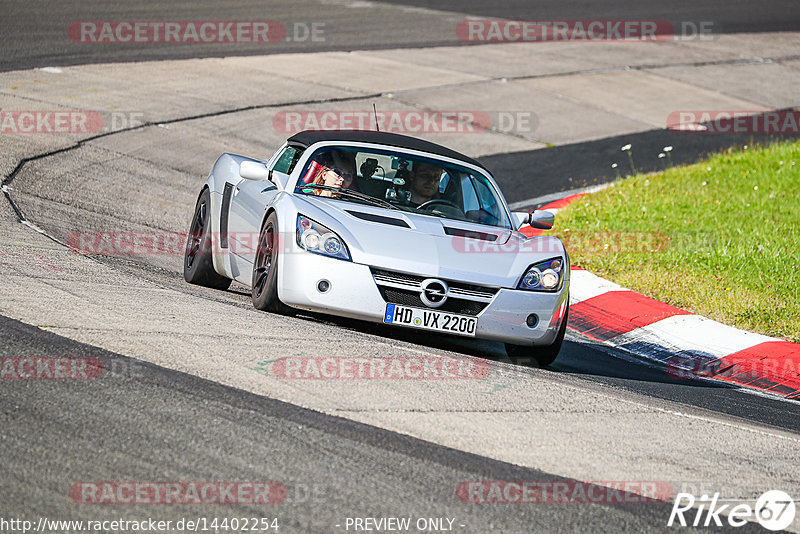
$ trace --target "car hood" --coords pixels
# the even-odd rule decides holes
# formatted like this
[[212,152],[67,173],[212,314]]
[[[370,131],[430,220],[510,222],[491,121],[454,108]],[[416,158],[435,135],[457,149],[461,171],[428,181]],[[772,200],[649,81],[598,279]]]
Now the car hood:
[[295,197],[298,211],[335,231],[345,240],[354,262],[388,270],[499,287],[515,287],[523,273],[531,264],[564,254],[563,244],[557,238],[549,236],[529,238],[518,232],[495,227],[375,207],[353,202],[341,201],[304,195]]

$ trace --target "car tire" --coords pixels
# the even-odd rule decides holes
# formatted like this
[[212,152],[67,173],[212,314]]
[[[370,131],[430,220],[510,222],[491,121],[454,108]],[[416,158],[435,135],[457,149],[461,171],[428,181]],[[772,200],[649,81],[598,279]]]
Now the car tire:
[[522,365],[530,365],[535,361],[540,368],[546,367],[555,361],[560,351],[565,335],[568,318],[569,306],[567,305],[562,323],[559,329],[556,339],[551,345],[543,346],[525,346],[505,344],[507,354],[514,363]]
[[190,283],[207,287],[224,290],[230,286],[232,280],[217,273],[213,266],[210,215],[211,206],[209,189],[205,188],[197,200],[186,244],[183,265],[184,279]]
[[278,295],[278,261],[280,237],[277,214],[273,211],[265,221],[259,234],[259,239],[253,269],[251,292],[251,297],[254,307],[260,310],[285,314],[292,310],[280,301]]

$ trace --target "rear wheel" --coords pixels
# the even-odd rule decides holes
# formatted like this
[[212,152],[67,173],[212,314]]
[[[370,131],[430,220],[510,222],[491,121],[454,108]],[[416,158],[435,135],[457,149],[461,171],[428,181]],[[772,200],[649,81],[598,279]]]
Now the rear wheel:
[[278,313],[288,313],[292,310],[278,299],[278,276],[279,232],[277,213],[273,212],[268,217],[262,227],[253,268],[252,280],[251,297],[254,307],[260,310]]
[[232,280],[218,274],[214,269],[212,255],[210,204],[210,192],[206,187],[198,198],[192,220],[186,245],[183,268],[185,280],[190,283],[222,290],[227,289]]
[[551,345],[545,346],[525,346],[505,344],[506,351],[509,357],[514,363],[522,365],[529,365],[535,361],[540,368],[547,366],[553,363],[559,354],[565,335],[568,317],[569,307],[568,305],[565,310],[564,317],[555,340]]

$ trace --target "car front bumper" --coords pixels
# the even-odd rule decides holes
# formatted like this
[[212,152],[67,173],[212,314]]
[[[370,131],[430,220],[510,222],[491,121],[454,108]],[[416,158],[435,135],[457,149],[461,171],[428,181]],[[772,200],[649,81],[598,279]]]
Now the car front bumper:
[[[387,302],[382,296],[369,266],[348,261],[344,261],[300,250],[296,250],[280,256],[278,276],[278,293],[281,301],[295,308],[373,322],[383,323]],[[475,337],[521,345],[549,345],[555,341],[568,299],[569,274],[558,292],[551,293],[522,291],[500,288],[488,305],[476,316],[478,320]],[[535,327],[529,327],[526,323],[526,318],[533,313],[540,319]],[[327,281],[330,288],[325,292],[321,292],[318,287],[320,281]]]

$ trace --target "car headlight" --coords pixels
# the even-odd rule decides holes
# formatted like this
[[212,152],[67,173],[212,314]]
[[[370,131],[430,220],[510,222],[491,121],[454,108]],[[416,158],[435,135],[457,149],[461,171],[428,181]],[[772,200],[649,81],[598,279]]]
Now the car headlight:
[[517,289],[536,291],[555,291],[561,286],[563,279],[564,265],[565,261],[561,258],[554,258],[529,266],[518,284]]
[[298,245],[302,248],[310,252],[348,261],[352,261],[347,247],[340,236],[326,227],[298,213],[296,228],[296,237]]

